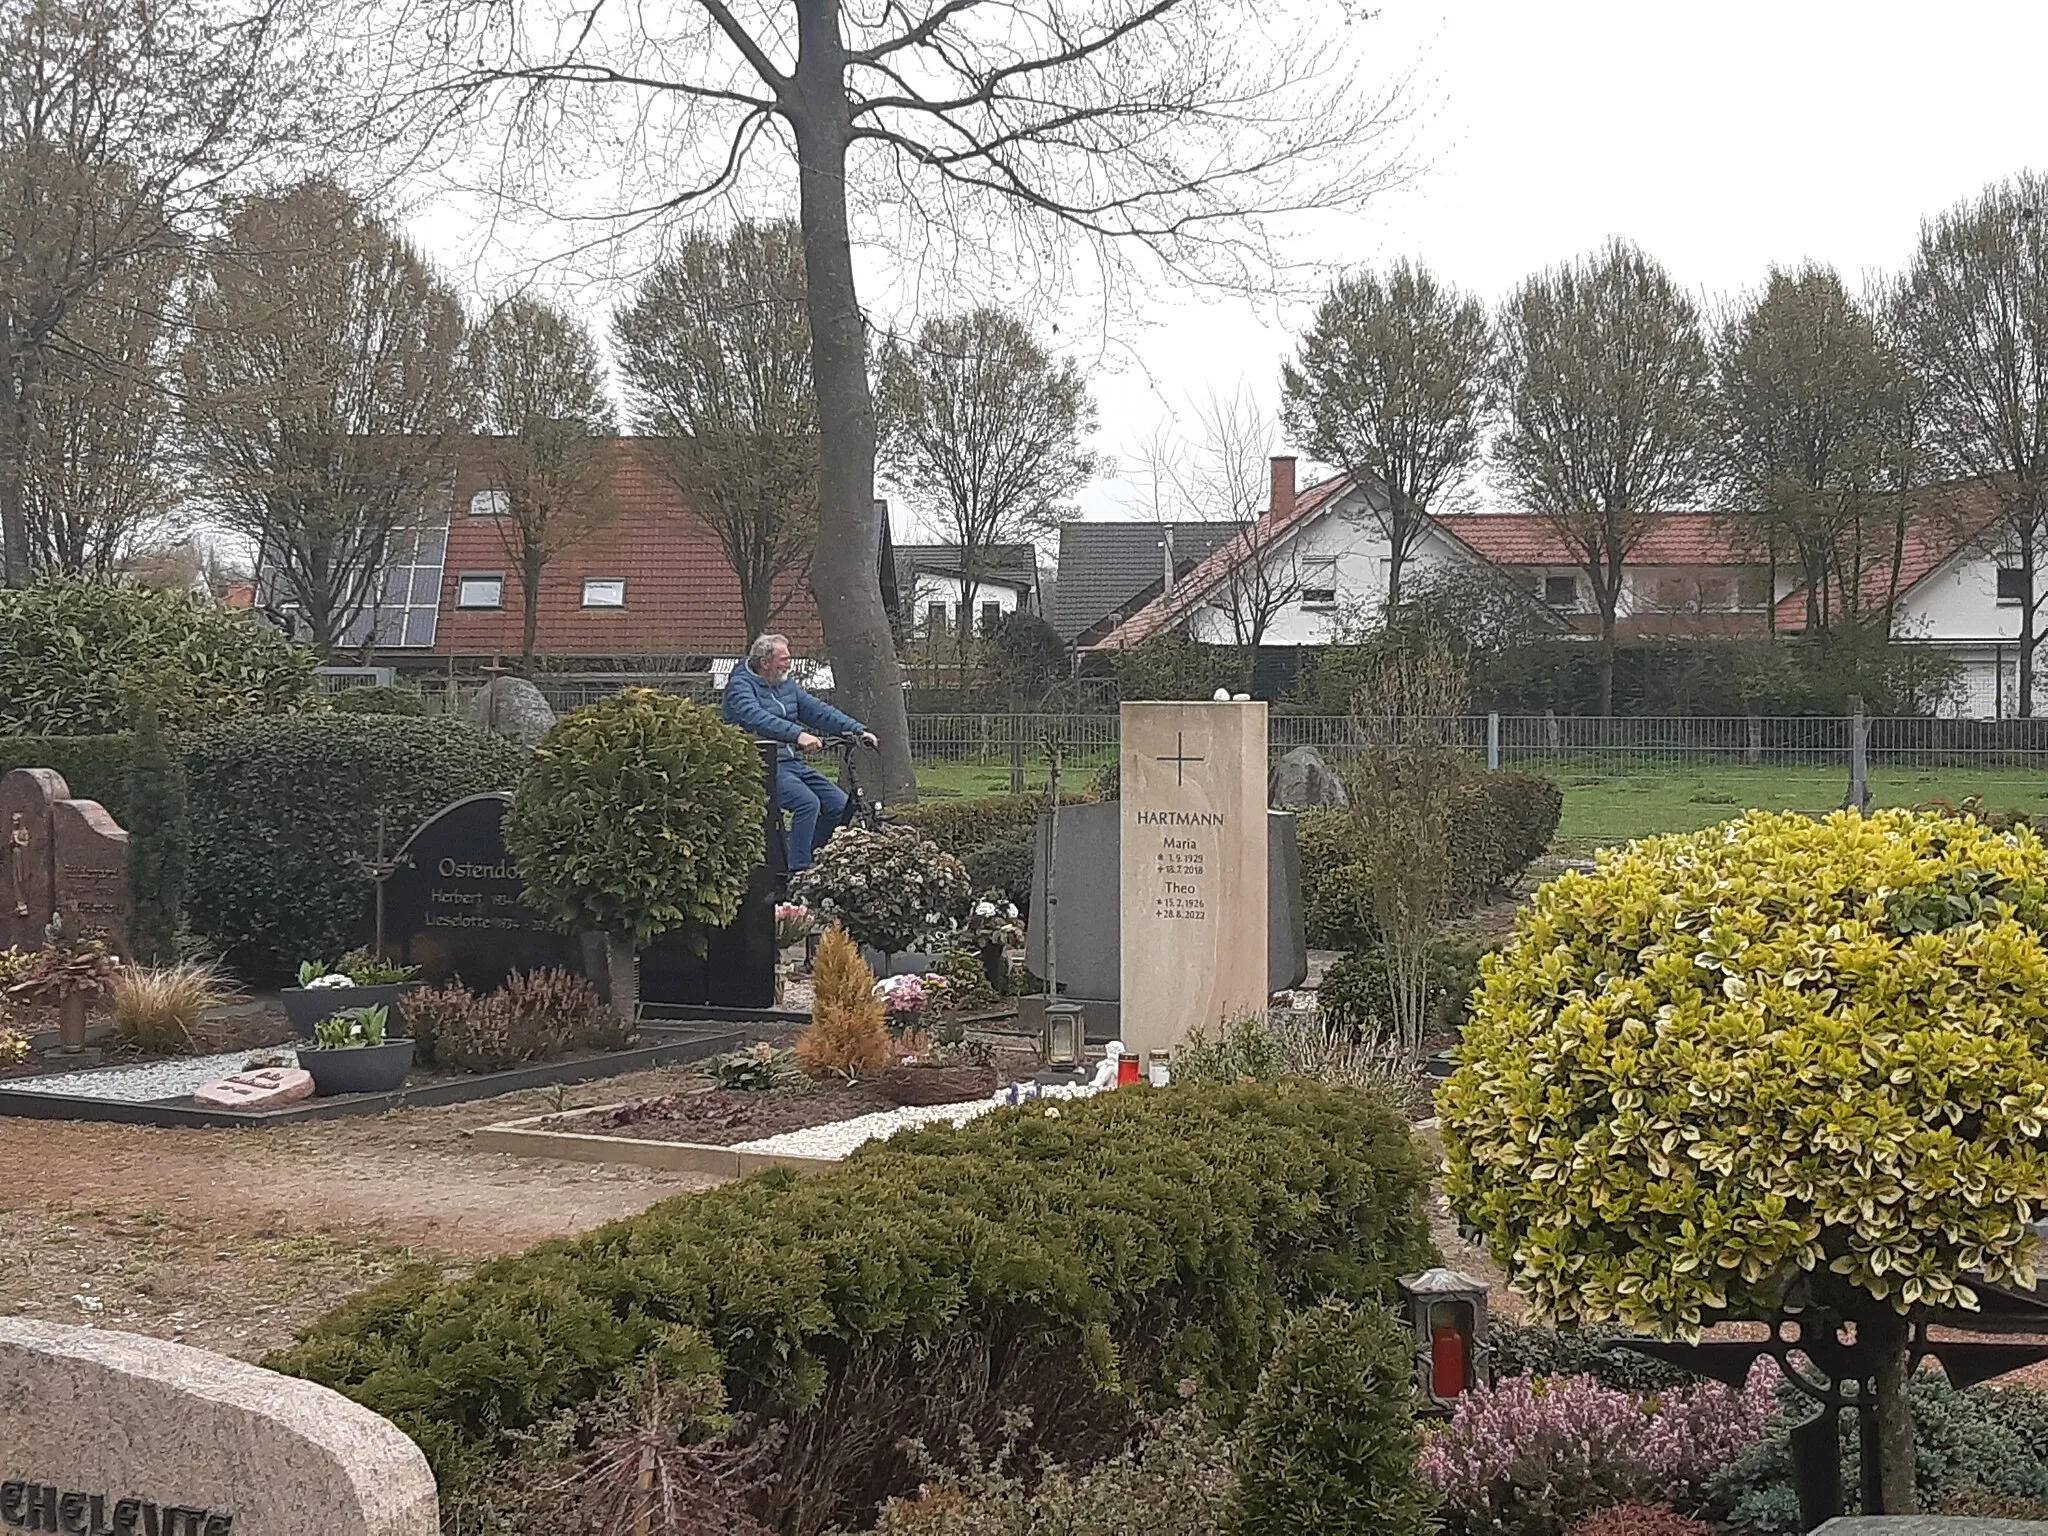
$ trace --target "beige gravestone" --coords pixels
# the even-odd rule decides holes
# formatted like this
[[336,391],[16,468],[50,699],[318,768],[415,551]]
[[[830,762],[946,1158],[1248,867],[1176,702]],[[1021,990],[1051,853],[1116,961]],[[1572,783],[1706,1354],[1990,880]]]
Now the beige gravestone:
[[1121,952],[1120,956],[1121,1036],[1131,1052],[1172,1047],[1194,1026],[1210,1030],[1228,1017],[1264,1013],[1268,996],[1267,712],[1264,702],[1125,703],[1121,710]]
[[200,1350],[120,1332],[0,1317],[0,1526],[13,1531],[99,1536],[298,1536],[315,1529],[327,1536],[436,1536],[440,1528],[435,1482],[418,1447],[390,1422],[327,1388]]

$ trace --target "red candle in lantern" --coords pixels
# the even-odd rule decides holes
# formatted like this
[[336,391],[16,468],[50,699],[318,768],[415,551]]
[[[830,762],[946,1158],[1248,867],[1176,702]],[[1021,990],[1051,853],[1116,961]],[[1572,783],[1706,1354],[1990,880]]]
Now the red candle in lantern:
[[1117,1082],[1119,1087],[1139,1082],[1140,1073],[1140,1061],[1134,1056],[1127,1055],[1119,1058],[1118,1065]]
[[1430,1336],[1432,1371],[1431,1378],[1431,1394],[1439,1399],[1461,1395],[1466,1385],[1466,1348],[1464,1336],[1457,1328],[1449,1326],[1432,1327]]

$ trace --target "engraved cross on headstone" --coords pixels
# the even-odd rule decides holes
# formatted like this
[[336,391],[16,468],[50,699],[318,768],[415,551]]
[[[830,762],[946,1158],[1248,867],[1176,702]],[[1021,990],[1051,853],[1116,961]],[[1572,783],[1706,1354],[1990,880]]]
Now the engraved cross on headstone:
[[1176,766],[1176,786],[1184,785],[1184,770],[1186,764],[1205,762],[1205,758],[1201,756],[1190,756],[1185,754],[1184,733],[1176,731],[1176,754],[1156,758],[1160,763],[1173,762]]

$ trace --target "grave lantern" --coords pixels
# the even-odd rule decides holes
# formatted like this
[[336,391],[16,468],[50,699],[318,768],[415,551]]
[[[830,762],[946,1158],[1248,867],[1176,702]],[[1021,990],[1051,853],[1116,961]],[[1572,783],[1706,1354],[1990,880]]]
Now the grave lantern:
[[1445,1268],[1436,1268],[1398,1280],[1413,1333],[1419,1392],[1425,1410],[1448,1411],[1464,1393],[1490,1380],[1485,1343],[1487,1288],[1484,1282],[1468,1274]]
[[1049,999],[1044,1008],[1043,1029],[1043,1052],[1046,1065],[1050,1068],[1075,1068],[1080,1065],[1084,1048],[1084,1031],[1083,1012],[1079,1004]]

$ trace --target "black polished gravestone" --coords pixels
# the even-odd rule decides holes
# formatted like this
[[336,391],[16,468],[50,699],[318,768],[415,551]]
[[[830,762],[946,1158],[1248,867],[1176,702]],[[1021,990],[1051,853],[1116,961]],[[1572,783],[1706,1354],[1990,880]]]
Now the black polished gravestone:
[[775,906],[787,872],[780,815],[773,798],[775,742],[756,742],[763,759],[767,801],[764,863],[754,868],[734,922],[716,930],[694,925],[661,936],[640,954],[639,985],[642,1005],[667,1008],[708,1007],[761,1010],[774,1007],[777,952],[775,940]]
[[564,933],[523,902],[521,881],[505,850],[501,824],[512,799],[508,792],[491,792],[455,801],[422,824],[398,853],[397,867],[384,884],[386,946],[404,963],[420,966],[423,980],[436,983],[458,980],[475,991],[487,991],[502,985],[512,972],[557,969],[601,977],[605,974],[600,940],[593,969],[590,944]]

